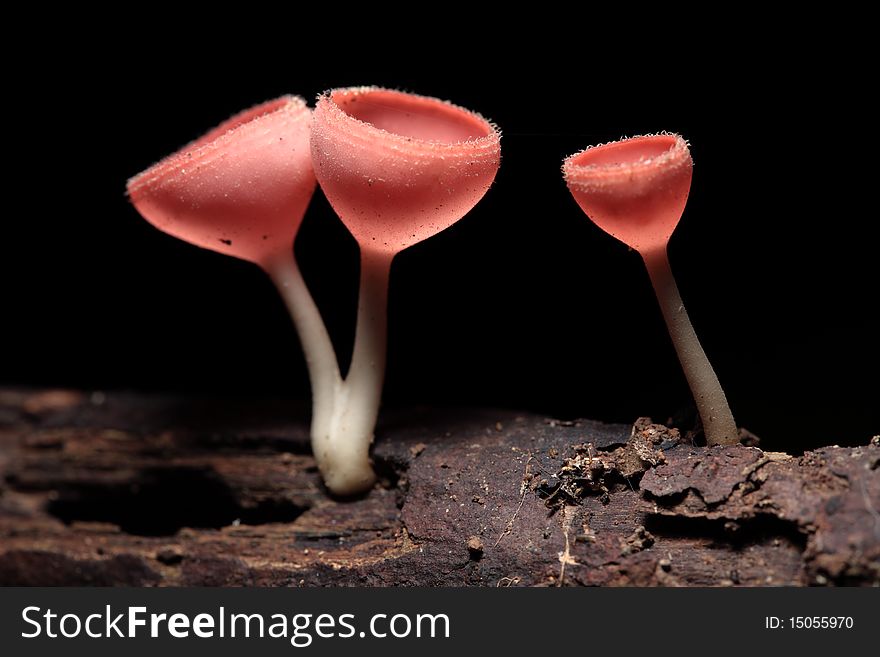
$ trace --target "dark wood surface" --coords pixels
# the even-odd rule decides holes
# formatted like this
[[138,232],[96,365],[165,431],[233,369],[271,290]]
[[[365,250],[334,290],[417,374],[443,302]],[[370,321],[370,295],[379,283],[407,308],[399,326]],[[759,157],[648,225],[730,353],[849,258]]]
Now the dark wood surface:
[[641,419],[635,426],[560,422],[539,416],[492,410],[419,410],[385,415],[373,456],[382,481],[370,494],[354,501],[332,500],[325,492],[309,452],[305,409],[280,402],[251,402],[138,395],[0,389],[0,585],[29,585],[494,586],[619,585],[880,585],[880,445],[877,438],[862,447],[827,447],[795,457],[744,446],[709,449],[690,445],[677,432]]

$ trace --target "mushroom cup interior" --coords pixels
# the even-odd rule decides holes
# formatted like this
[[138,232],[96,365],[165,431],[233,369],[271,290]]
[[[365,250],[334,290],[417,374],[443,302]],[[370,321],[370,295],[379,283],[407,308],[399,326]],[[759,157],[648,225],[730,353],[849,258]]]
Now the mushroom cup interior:
[[383,89],[375,89],[354,94],[340,91],[331,93],[331,100],[348,116],[387,132],[408,139],[451,144],[479,139],[492,135],[495,129],[485,120],[466,110],[440,100]]

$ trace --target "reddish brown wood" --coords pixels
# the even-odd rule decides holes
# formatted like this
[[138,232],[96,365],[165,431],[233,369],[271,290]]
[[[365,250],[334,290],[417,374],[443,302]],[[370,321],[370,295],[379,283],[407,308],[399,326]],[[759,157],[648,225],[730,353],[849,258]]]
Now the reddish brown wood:
[[751,585],[880,584],[880,443],[851,448],[827,447],[796,458],[743,446],[706,449],[683,444],[676,431],[641,420],[634,427],[590,422],[560,423],[538,416],[500,411],[415,411],[391,416],[381,427],[374,458],[383,483],[363,499],[344,502],[328,499],[309,453],[303,410],[278,402],[239,402],[121,394],[0,390],[0,585],[465,585],[490,586],[621,585]]

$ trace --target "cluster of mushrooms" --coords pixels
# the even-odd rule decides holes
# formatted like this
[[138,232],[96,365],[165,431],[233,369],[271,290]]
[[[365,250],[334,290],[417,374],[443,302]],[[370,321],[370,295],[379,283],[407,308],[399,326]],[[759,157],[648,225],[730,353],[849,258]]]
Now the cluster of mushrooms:
[[[269,275],[286,303],[302,344],[312,390],[311,438],[314,455],[327,488],[335,495],[350,496],[369,490],[376,480],[369,456],[380,405],[387,349],[387,294],[391,262],[397,253],[451,226],[473,208],[491,186],[500,164],[500,132],[496,126],[478,114],[441,100],[377,87],[335,89],[319,96],[313,111],[301,97],[287,96],[247,109],[128,181],[129,199],[150,223],[167,233],[198,246],[253,262]],[[684,210],[691,182],[692,162],[687,143],[680,136],[662,133],[591,147],[564,160],[563,174],[576,201],[596,225],[638,251],[644,259],[676,349],[695,398],[709,445],[737,443],[737,430],[723,392],[690,323],[673,278],[666,253],[667,243]],[[352,360],[345,379],[341,375],[335,351],[320,314],[301,275],[294,256],[293,243],[317,183],[359,245],[361,260],[357,323]]]

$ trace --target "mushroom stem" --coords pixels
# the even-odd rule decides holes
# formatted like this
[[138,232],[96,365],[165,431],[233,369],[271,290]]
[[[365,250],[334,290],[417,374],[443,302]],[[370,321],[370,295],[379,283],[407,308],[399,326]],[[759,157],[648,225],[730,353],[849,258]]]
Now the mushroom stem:
[[356,333],[351,365],[335,399],[333,415],[326,433],[312,435],[314,453],[328,488],[337,495],[354,495],[368,490],[376,480],[369,456],[380,405],[385,370],[387,343],[387,300],[390,270],[393,253],[367,251],[362,249],[359,300]]
[[390,271],[393,253],[362,251],[361,257],[360,286],[356,332],[351,364],[344,383],[358,398],[357,407],[349,408],[349,417],[365,426],[369,426],[371,433],[377,419],[385,373],[387,345],[387,305]]
[[311,436],[326,434],[334,412],[335,401],[342,383],[335,351],[318,309],[307,287],[291,250],[262,266],[276,286],[289,312],[299,336],[307,367],[312,391],[312,417]]
[[737,429],[723,389],[695,333],[682,300],[671,269],[666,247],[646,251],[642,254],[672,340],[697,406],[708,445],[733,445],[739,442]]

